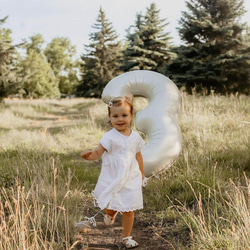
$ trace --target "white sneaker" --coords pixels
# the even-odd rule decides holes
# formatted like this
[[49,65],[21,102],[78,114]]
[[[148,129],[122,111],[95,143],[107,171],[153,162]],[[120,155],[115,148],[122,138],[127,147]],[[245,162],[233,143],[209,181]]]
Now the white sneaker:
[[86,232],[89,228],[96,227],[96,222],[94,217],[89,217],[91,218],[85,217],[88,220],[78,222],[75,226],[79,232]]
[[123,245],[128,249],[130,249],[138,247],[139,244],[134,240],[132,239],[133,237],[131,236],[129,236],[122,239],[122,241]]

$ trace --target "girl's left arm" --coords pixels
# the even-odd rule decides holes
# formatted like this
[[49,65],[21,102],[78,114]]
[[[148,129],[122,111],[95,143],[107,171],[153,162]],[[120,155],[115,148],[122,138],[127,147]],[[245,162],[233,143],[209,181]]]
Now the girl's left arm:
[[142,181],[144,178],[144,171],[143,162],[143,158],[141,152],[142,151],[140,151],[136,153],[136,159],[138,163],[140,171],[141,171],[142,175]]

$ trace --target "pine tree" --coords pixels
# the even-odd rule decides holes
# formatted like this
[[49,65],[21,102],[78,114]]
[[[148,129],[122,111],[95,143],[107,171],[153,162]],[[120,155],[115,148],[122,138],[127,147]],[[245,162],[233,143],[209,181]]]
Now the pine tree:
[[1,103],[3,99],[4,98],[12,94],[16,94],[18,91],[20,87],[20,78],[18,74],[18,70],[17,61],[18,55],[16,49],[16,47],[21,46],[19,45],[12,46],[12,40],[10,36],[11,35],[11,31],[10,29],[6,29],[1,27],[6,21],[8,17],[4,17],[6,18],[0,19],[0,101]]
[[229,93],[239,91],[246,94],[249,87],[249,65],[250,61],[249,44],[244,37],[247,26],[240,22],[240,18],[245,12],[243,4],[243,0],[193,0],[185,2],[189,11],[183,12],[183,16],[180,21],[179,33],[182,40],[187,44],[177,49],[178,57],[169,66],[168,70],[173,73],[173,78],[175,82],[184,84],[189,93],[194,89],[199,92],[206,90],[209,93],[211,89],[219,93]]
[[85,46],[86,53],[81,57],[83,62],[82,65],[82,77],[83,79],[81,83],[77,88],[77,95],[87,97],[100,97],[103,89],[108,82],[113,78],[119,74],[118,63],[120,56],[120,43],[116,41],[118,37],[113,27],[111,22],[109,22],[102,8],[100,8],[98,17],[93,27],[97,31],[90,34],[90,39],[91,43]]
[[163,65],[173,58],[175,56],[170,50],[171,46],[170,45],[170,33],[165,31],[165,27],[170,23],[166,23],[166,19],[160,19],[159,15],[160,11],[156,9],[156,5],[153,3],[147,11],[145,18],[145,25],[143,34],[144,48],[147,52],[147,58],[153,62],[152,70],[156,71],[161,72]]
[[171,60],[175,56],[170,50],[171,46],[169,33],[164,30],[168,24],[165,19],[160,19],[159,12],[161,11],[156,9],[156,5],[152,3],[144,16],[137,14],[136,23],[132,34],[129,28],[127,38],[129,43],[124,53],[124,57],[123,64],[121,68],[125,71],[128,71],[142,69],[151,70],[161,72],[164,64]]
[[[123,59],[121,64],[120,69],[125,72],[133,70],[139,70],[146,69],[145,65],[144,67],[145,61],[144,63],[145,56],[143,52],[143,48],[144,44],[142,40],[143,34],[142,35],[143,31],[142,28],[143,22],[142,20],[143,18],[141,14],[136,14],[136,19],[135,26],[130,26],[128,30],[127,31],[127,39],[128,43],[124,51],[123,52]],[[133,29],[132,33],[131,29]]]

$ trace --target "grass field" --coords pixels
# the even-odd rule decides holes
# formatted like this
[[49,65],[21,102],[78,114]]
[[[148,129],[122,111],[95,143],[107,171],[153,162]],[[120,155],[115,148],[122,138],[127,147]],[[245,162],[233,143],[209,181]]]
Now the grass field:
[[[91,209],[92,199],[91,194],[100,172],[101,161],[85,162],[78,156],[83,149],[90,149],[96,146],[103,135],[110,128],[107,124],[107,108],[100,99],[38,100],[6,100],[0,107],[1,122],[0,129],[0,249],[85,249],[88,245],[79,244],[74,226],[76,222],[81,220],[83,215]],[[208,96],[188,95],[182,93],[182,111],[179,118],[183,139],[183,150],[176,163],[158,178],[152,178],[144,190],[144,209],[138,213],[135,222],[140,227],[151,225],[154,234],[161,240],[163,249],[250,249],[250,146],[249,142],[250,128],[250,98],[245,96]],[[135,103],[136,110],[140,110],[148,104],[144,98],[136,98]]]

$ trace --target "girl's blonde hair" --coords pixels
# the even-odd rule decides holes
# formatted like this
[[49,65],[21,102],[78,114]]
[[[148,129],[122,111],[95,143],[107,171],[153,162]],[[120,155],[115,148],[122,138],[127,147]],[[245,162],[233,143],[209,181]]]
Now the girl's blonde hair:
[[133,102],[133,95],[131,94],[123,97],[116,97],[111,100],[108,105],[108,114],[109,118],[110,116],[111,111],[110,111],[113,106],[120,106],[126,104],[128,104],[130,107],[130,111],[132,115],[134,111]]

